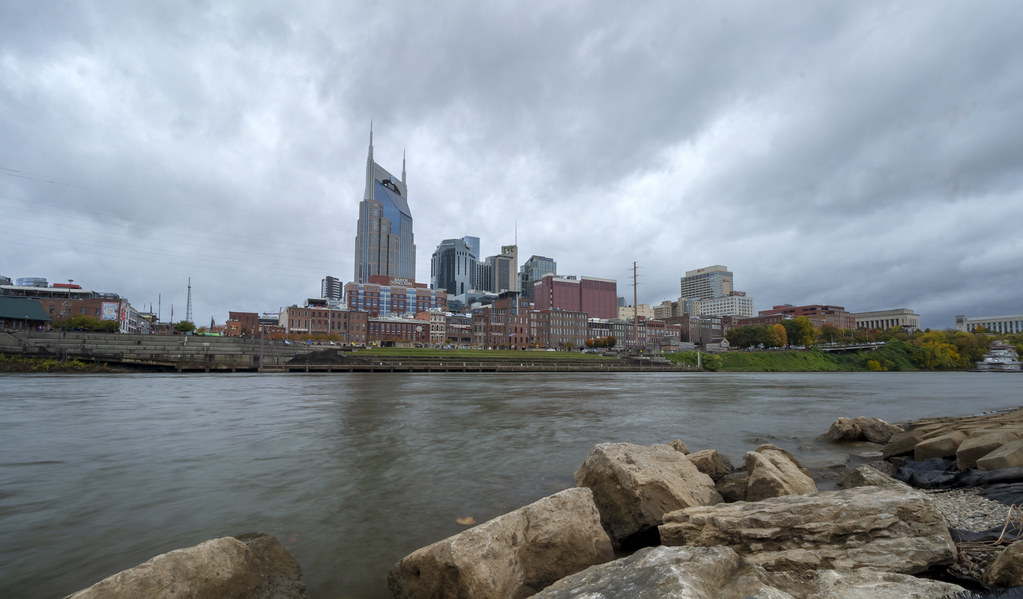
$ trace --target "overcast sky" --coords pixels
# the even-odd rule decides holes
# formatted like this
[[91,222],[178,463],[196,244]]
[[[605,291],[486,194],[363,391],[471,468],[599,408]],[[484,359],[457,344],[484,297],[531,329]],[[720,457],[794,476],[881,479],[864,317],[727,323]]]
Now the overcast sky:
[[268,312],[316,297],[325,274],[352,280],[358,203],[362,198],[371,120],[376,162],[399,174],[404,151],[417,251],[417,279],[429,283],[431,254],[442,239],[475,235],[486,257],[517,238],[521,262],[534,253],[556,259],[559,274],[612,278],[631,304],[633,262],[638,263],[640,304],[678,298],[684,271],[721,263],[734,272],[735,287],[753,297],[757,311],[779,304],[827,303],[858,311],[908,307],[919,313],[925,328],[952,328],[954,315],[1023,314],[1023,2],[815,2],[440,2],[32,2],[0,2],[0,274],[13,278],[39,276],[121,294],[142,310],[161,303],[163,320],[184,318],[189,276],[195,323],[223,322],[230,310]]

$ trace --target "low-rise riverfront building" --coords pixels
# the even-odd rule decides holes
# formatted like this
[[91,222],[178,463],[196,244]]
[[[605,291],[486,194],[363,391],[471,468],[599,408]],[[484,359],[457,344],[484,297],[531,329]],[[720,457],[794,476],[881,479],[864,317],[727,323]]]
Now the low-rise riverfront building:
[[909,309],[898,309],[863,312],[854,314],[857,329],[869,329],[886,330],[893,327],[900,327],[911,333],[919,329],[919,316]]
[[1023,314],[1014,314],[1016,315],[969,317],[960,314],[955,316],[955,329],[958,331],[971,332],[981,327],[987,332],[1000,334],[1015,333],[1019,333],[1023,332]]

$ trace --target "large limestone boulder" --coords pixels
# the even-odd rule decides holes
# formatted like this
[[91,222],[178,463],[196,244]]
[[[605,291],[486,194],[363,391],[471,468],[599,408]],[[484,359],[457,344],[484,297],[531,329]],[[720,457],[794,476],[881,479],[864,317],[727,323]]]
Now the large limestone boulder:
[[643,549],[626,558],[594,567],[559,581],[534,597],[538,599],[661,599],[665,598],[736,599],[806,599],[826,597],[832,599],[928,599],[957,596],[964,592],[963,588],[953,584],[917,578],[909,575],[866,569],[843,571],[825,570],[795,574],[768,572],[726,547],[656,547]]
[[1012,467],[1023,466],[1023,440],[1016,440],[1003,445],[981,458],[977,459],[976,464],[978,469],[986,471]]
[[797,462],[785,452],[774,448],[760,447],[757,451],[745,453],[744,459],[748,480],[746,494],[746,501],[758,501],[766,498],[787,495],[814,493],[818,490],[812,478],[804,473]]
[[822,440],[833,442],[848,442],[865,441],[880,444],[887,444],[892,436],[905,431],[900,427],[886,422],[881,419],[861,416],[854,419],[843,417],[836,420],[825,434],[819,438]]
[[984,572],[983,583],[990,588],[1012,587],[1023,586],[1023,541],[1016,541],[1005,548]]
[[958,470],[964,470],[977,467],[977,460],[1010,443],[1020,438],[1015,432],[1006,430],[991,432],[966,439],[957,447],[956,456]]
[[699,471],[685,455],[667,445],[642,446],[625,443],[609,443],[596,445],[575,474],[577,486],[591,488],[603,525],[616,545],[633,535],[655,529],[660,523],[664,513],[690,506],[709,505],[722,501],[712,479]]
[[305,598],[307,594],[300,567],[296,560],[274,537],[263,534],[249,534],[236,537],[225,537],[207,541],[193,547],[175,550],[158,556],[140,565],[113,575],[88,588],[70,595],[67,599],[136,599],[142,597],[157,599],[209,598],[240,599],[290,599]]
[[953,431],[942,435],[922,441],[914,447],[914,459],[919,462],[927,459],[943,457],[954,457],[961,443],[967,439],[966,433],[959,431]]
[[543,499],[411,553],[394,566],[388,575],[388,584],[395,598],[402,599],[445,597],[500,598],[528,597],[559,579],[614,557],[611,541],[602,527],[591,491],[585,488],[573,488]]
[[688,458],[697,468],[701,472],[710,476],[712,480],[716,482],[726,475],[734,471],[734,468],[729,459],[715,450],[709,449],[689,454]]
[[957,554],[943,518],[924,493],[901,486],[867,486],[853,489],[771,498],[756,502],[744,502],[687,508],[666,514],[659,532],[663,545],[728,546],[769,570],[798,570],[867,568],[912,574],[937,565],[951,563]]

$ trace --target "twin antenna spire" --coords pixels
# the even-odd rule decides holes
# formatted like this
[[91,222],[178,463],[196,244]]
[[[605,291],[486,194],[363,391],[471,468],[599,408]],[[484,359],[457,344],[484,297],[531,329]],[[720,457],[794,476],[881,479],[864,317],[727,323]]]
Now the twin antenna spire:
[[[371,119],[370,127],[369,148],[369,160],[373,162],[373,123]],[[406,152],[403,147],[402,170],[401,179],[402,183],[406,183]]]

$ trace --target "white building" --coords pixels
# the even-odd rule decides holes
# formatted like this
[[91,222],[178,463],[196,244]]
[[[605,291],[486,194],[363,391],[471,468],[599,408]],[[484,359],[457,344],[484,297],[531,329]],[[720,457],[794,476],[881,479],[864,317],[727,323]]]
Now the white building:
[[733,292],[724,296],[700,300],[698,306],[698,314],[702,316],[736,316],[749,318],[754,316],[754,302],[752,297],[746,296],[744,292]]
[[899,309],[885,310],[855,313],[854,315],[857,329],[869,329],[886,330],[893,327],[901,327],[909,332],[913,332],[919,329],[919,316],[911,310],[903,308]]
[[637,316],[642,319],[654,319],[654,310],[647,304],[640,304],[635,307],[630,305],[617,307],[617,315],[618,319],[626,321],[631,321]]
[[1019,333],[1023,332],[1023,314],[1017,314],[1013,315],[974,317],[968,317],[964,315],[955,315],[955,330],[960,331],[969,332],[974,330],[978,327],[982,327],[986,332],[999,334],[1008,333]]

